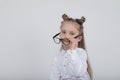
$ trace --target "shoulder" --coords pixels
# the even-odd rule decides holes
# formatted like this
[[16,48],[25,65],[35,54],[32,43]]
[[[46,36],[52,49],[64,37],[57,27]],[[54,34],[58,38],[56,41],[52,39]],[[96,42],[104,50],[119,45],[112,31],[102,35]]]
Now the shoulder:
[[86,54],[87,53],[85,49],[81,48],[77,48],[77,51],[81,53],[85,53]]
[[77,53],[82,57],[87,57],[87,53],[85,49],[81,48],[77,48]]

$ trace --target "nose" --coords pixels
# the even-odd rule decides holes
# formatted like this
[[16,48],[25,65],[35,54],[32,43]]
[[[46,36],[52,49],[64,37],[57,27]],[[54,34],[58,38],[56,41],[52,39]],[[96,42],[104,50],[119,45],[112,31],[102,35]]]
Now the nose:
[[65,34],[65,38],[69,38],[69,34]]
[[65,33],[67,34],[60,34],[60,38],[62,39],[65,38],[69,38],[69,34]]

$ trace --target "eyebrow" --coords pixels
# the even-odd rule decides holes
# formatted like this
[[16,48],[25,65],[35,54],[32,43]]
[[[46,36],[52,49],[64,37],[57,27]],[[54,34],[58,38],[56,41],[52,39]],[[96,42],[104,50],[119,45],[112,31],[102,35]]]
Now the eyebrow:
[[[77,33],[74,31],[70,31],[68,32]],[[62,30],[61,28],[61,31],[65,31],[67,30]]]

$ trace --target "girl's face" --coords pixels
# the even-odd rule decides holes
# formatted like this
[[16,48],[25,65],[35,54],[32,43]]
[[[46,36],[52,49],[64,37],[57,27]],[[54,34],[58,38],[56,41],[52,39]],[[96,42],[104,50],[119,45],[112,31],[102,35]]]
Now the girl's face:
[[[80,35],[79,37],[75,39],[74,37],[78,35],[79,35],[80,32],[79,31],[80,29],[78,24],[74,22],[70,21],[66,21],[62,23],[61,27],[60,38],[63,39],[63,43],[65,44],[69,44],[71,40],[72,42],[72,40],[75,42],[80,42],[82,38]],[[73,40],[73,39],[74,39],[75,40]]]

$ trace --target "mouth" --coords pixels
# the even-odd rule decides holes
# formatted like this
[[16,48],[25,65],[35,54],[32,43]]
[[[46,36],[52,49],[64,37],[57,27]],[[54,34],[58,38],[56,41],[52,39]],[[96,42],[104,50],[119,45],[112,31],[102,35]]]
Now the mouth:
[[70,40],[68,39],[63,39],[62,41],[64,45],[69,45],[70,44]]
[[62,41],[65,42],[69,42],[71,41],[67,38],[63,38]]

